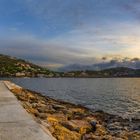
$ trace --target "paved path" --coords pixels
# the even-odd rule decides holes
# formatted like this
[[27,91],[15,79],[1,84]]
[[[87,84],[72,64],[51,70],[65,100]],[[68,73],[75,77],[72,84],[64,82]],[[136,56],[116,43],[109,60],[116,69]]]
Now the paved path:
[[42,129],[39,124],[38,124],[33,120],[32,116],[29,115],[20,104],[14,95],[8,89],[2,81],[0,81],[0,140],[53,140],[53,138]]

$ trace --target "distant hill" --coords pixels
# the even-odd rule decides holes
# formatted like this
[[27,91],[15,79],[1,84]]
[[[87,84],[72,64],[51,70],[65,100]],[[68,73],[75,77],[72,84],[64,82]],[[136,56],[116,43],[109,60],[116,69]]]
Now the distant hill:
[[113,68],[102,70],[97,71],[93,70],[95,71],[91,70],[79,71],[75,71],[65,72],[64,75],[66,77],[89,77],[93,78],[91,77],[95,78],[100,77],[100,78],[104,77],[102,78],[118,77],[140,77],[140,69],[134,69],[123,67],[116,67],[118,68]]
[[0,55],[0,77],[25,77],[25,76],[29,77],[44,76],[49,77],[54,76],[55,73],[45,68],[43,68],[34,64],[31,63],[24,60],[9,56],[1,54]]
[[[78,67],[78,70],[71,71],[67,72],[54,72],[47,69],[31,63],[27,61],[13,57],[5,55],[0,54],[0,77],[80,77],[78,78],[85,77],[94,77],[92,78],[101,77],[140,77],[140,69],[134,69],[125,67],[121,67],[111,68],[100,70],[90,70],[87,66],[84,70],[80,70],[81,67]],[[77,67],[75,64],[75,69],[77,69]]]
[[138,58],[135,58],[131,59],[122,59],[121,61],[117,60],[116,59],[104,62],[100,62],[95,64],[88,65],[76,64],[67,65],[63,67],[59,68],[59,71],[67,72],[70,71],[83,71],[87,70],[94,71],[96,70],[97,71],[101,70],[114,68],[121,67],[136,69],[140,69],[140,59]]
[[140,69],[135,69],[124,67],[115,67],[117,68],[113,68],[102,70],[100,72],[105,75],[113,77],[140,77]]

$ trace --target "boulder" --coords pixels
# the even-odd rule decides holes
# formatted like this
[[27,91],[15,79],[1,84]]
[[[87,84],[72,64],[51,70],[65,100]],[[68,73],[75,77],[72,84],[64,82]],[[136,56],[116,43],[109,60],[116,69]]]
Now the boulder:
[[80,128],[74,123],[70,121],[65,121],[67,122],[61,122],[61,125],[70,130],[73,131],[79,132],[80,130]]
[[59,125],[55,125],[54,129],[55,127],[55,132],[53,133],[56,138],[56,139],[61,140],[80,140],[81,138],[80,134],[76,133],[78,132],[72,131],[71,131],[61,125],[57,124]]
[[66,107],[62,105],[57,104],[53,104],[52,107],[56,110],[66,109]]
[[46,111],[46,105],[45,107],[41,107],[37,108],[38,112],[41,113],[45,113]]
[[97,128],[96,124],[97,126],[97,122],[95,121],[91,121],[90,123],[92,127],[92,131],[95,132]]
[[37,108],[38,104],[36,103],[32,103],[32,108]]
[[72,131],[75,131],[81,134],[83,134],[87,132],[88,130],[88,133],[90,129],[91,131],[91,128],[88,122],[87,122],[83,120],[71,120],[69,121],[61,122],[61,126],[62,125],[68,129]]
[[35,111],[35,116],[40,118],[41,119],[47,119],[47,114],[45,113],[40,113],[37,111],[36,113]]

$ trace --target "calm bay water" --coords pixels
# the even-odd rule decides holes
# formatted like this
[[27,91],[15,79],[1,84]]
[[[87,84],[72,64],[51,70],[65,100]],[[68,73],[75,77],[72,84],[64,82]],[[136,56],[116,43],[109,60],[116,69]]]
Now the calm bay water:
[[140,118],[140,78],[78,78],[80,79],[72,78],[48,78],[50,79],[44,78],[15,78],[10,80],[21,86],[28,89],[36,91],[56,99],[59,99],[67,101],[74,103],[83,105],[89,108],[96,110],[102,110],[109,113],[114,114],[116,114],[125,117],[135,117]]

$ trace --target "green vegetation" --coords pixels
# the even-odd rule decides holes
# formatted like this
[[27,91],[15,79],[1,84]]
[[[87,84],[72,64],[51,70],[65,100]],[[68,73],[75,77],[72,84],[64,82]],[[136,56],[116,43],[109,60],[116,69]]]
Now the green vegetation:
[[17,59],[17,58],[4,55],[0,54],[0,77],[32,77],[45,76],[47,77],[56,75],[55,74],[55,73],[45,68],[43,68],[41,67],[26,61],[21,59]]

